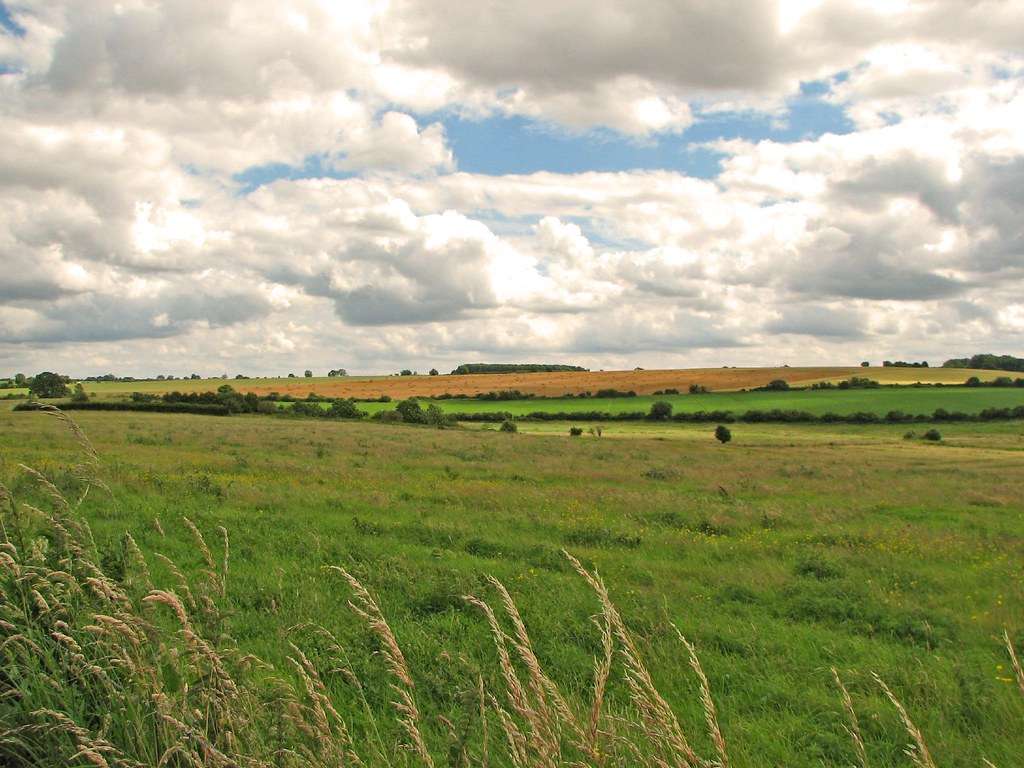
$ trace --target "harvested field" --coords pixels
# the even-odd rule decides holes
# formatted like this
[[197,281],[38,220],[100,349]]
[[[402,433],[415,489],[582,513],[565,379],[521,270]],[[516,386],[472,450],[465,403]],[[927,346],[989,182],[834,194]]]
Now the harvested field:
[[[666,389],[676,389],[685,393],[691,384],[700,384],[714,391],[731,391],[762,386],[775,379],[784,379],[792,385],[805,385],[824,380],[838,381],[853,376],[866,376],[884,383],[961,383],[973,375],[988,381],[1006,372],[937,368],[834,367],[709,368],[654,370],[419,376],[276,378],[227,380],[236,390],[264,395],[272,392],[304,396],[311,392],[330,397],[374,398],[384,395],[397,399],[413,396],[434,396],[446,393],[471,395],[498,390],[517,390],[534,395],[555,396],[607,389],[632,390],[642,395]],[[186,392],[213,390],[225,381],[215,379],[142,382],[87,383],[85,388],[101,397],[121,395],[135,391],[156,393],[177,390]]]

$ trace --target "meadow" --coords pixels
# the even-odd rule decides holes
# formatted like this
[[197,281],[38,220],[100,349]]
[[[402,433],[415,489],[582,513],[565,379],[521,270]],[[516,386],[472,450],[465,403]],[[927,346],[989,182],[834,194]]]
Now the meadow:
[[[376,596],[409,664],[424,746],[438,765],[480,764],[484,722],[495,745],[505,739],[496,707],[506,683],[485,614],[462,597],[474,594],[500,608],[501,596],[485,575],[499,578],[519,607],[539,662],[584,721],[603,649],[599,599],[559,550],[566,549],[600,573],[655,682],[699,754],[715,755],[699,685],[674,626],[692,642],[705,672],[731,765],[807,767],[860,765],[831,667],[847,684],[871,767],[907,766],[908,730],[872,673],[886,682],[923,734],[936,765],[1019,764],[1024,706],[1001,636],[1005,627],[1018,649],[1024,642],[1024,431],[1022,422],[943,425],[939,444],[907,439],[898,425],[734,425],[732,443],[718,445],[708,425],[615,424],[601,437],[568,438],[563,425],[523,423],[521,433],[243,416],[226,419],[164,414],[80,413],[75,417],[95,446],[108,493],[94,488],[80,505],[105,569],[131,582],[126,530],[145,556],[156,586],[182,593],[177,576],[154,553],[166,555],[192,580],[221,572],[218,525],[230,535],[230,563],[216,589],[216,630],[290,679],[306,680],[287,659],[307,659],[364,756],[372,744],[383,765],[425,764],[396,745],[407,736],[391,713],[387,650],[347,604],[366,605],[332,566],[343,567]],[[15,413],[0,409],[0,479],[18,500],[49,509],[50,493],[18,465],[35,467],[74,499],[82,489],[73,470],[82,450],[61,422],[42,413]],[[620,649],[606,684],[604,729],[628,716],[630,678],[618,663],[629,647]],[[17,696],[0,699],[0,723],[18,717]],[[890,391],[806,393],[808,397],[885,396]],[[185,516],[204,532],[214,554],[208,562]],[[643,763],[617,754],[610,741],[608,765]],[[492,745],[490,765],[514,764]],[[947,390],[904,390],[915,395],[947,394]],[[309,621],[338,638],[335,648]],[[277,752],[279,764],[307,764]],[[603,752],[582,762],[601,765]]]

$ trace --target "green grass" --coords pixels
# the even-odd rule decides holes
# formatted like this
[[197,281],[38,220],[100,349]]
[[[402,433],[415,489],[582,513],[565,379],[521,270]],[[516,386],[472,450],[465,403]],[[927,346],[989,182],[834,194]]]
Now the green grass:
[[[656,682],[705,753],[698,691],[671,623],[693,640],[707,672],[734,767],[852,765],[853,761],[829,667],[840,668],[860,714],[872,767],[905,766],[906,733],[869,674],[877,672],[902,699],[940,765],[1016,764],[1024,701],[1014,687],[999,637],[1004,626],[1020,644],[1024,635],[1024,432],[1021,423],[943,425],[941,444],[902,439],[907,427],[735,425],[730,445],[717,445],[708,425],[606,425],[605,437],[567,438],[565,424],[523,424],[524,434],[240,416],[226,419],[154,414],[82,413],[75,416],[98,448],[112,495],[90,494],[83,505],[101,550],[114,558],[121,533],[129,529],[146,553],[164,552],[193,575],[204,567],[180,518],[190,516],[214,541],[217,524],[231,534],[227,631],[241,647],[284,669],[288,640],[316,648],[308,633],[289,629],[313,618],[339,635],[374,707],[387,710],[386,677],[364,628],[345,606],[349,591],[322,567],[342,564],[376,592],[413,669],[419,706],[431,724],[439,712],[454,717],[466,704],[459,688],[472,688],[477,667],[493,682],[494,648],[481,617],[459,598],[466,592],[494,596],[481,576],[492,573],[510,587],[548,672],[575,698],[584,698],[600,637],[588,618],[598,611],[593,595],[558,553],[564,546],[601,571],[627,623],[635,629]],[[37,466],[63,487],[75,487],[66,468],[78,458],[73,441],[53,418],[0,409],[0,477],[19,497],[42,503],[42,496],[16,465]],[[742,396],[779,402],[755,407],[810,407],[810,401],[880,399],[850,410],[977,410],[1017,391],[987,390],[906,390]],[[333,681],[359,740],[368,726],[341,680]],[[614,403],[630,410],[649,398],[565,402],[588,409]],[[728,396],[675,397],[698,408],[747,407],[698,404]],[[449,401],[443,407],[485,406],[503,410],[511,404]],[[623,680],[613,677],[609,697],[623,701]],[[426,738],[440,745],[439,729],[432,724]]]
[[[872,412],[882,416],[892,410],[901,410],[909,414],[930,414],[938,408],[974,414],[991,407],[1012,407],[1024,405],[1024,388],[906,387],[885,387],[877,389],[826,390],[808,390],[783,392],[710,393],[701,395],[642,396],[623,398],[564,398],[487,401],[469,399],[430,400],[447,412],[508,412],[519,416],[536,411],[559,412],[648,412],[652,403],[662,400],[671,403],[675,413],[726,410],[738,415],[748,410],[800,410],[815,414],[836,413]],[[397,403],[361,402],[358,407],[369,413],[393,409]]]

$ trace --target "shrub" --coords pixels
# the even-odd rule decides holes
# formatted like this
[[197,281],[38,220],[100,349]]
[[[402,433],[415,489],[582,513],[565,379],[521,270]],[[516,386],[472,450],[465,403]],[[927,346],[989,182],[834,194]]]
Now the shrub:
[[72,402],[80,403],[89,401],[89,397],[85,390],[83,385],[79,382],[74,385],[74,389],[71,398]]
[[573,437],[577,437],[583,435],[583,428],[574,426],[569,428],[569,435]]
[[430,404],[424,413],[424,419],[425,423],[438,428],[442,428],[449,426],[453,423],[453,419],[443,411],[440,407],[435,404]]
[[612,388],[607,388],[605,389],[598,389],[593,397],[600,398],[636,397],[636,392],[631,390],[629,391],[622,391]]
[[408,423],[425,423],[426,419],[425,413],[417,400],[413,398],[409,398],[398,403],[395,409],[396,412],[400,414],[402,421]]
[[703,385],[697,383],[689,385],[689,394],[704,394],[708,392],[708,388]]
[[651,405],[648,417],[651,420],[658,420],[663,421],[672,418],[673,406],[665,401],[656,401]]
[[715,430],[714,435],[719,442],[723,444],[728,443],[731,439],[731,432],[728,427],[722,425],[718,425]]
[[500,430],[501,432],[512,433],[516,433],[518,430],[516,423],[510,420],[506,419],[501,423]]
[[941,433],[936,429],[932,428],[927,431],[923,434],[923,439],[931,441],[940,441],[942,438]]
[[350,399],[337,399],[332,402],[330,409],[326,413],[329,417],[336,418],[345,418],[356,419],[364,417],[365,413],[357,409],[355,402]]
[[787,391],[790,389],[790,385],[785,380],[779,379],[774,379],[765,386],[759,389],[767,391]]
[[965,382],[965,386],[970,387],[977,387],[981,386],[981,381],[977,376],[973,376],[968,378]]

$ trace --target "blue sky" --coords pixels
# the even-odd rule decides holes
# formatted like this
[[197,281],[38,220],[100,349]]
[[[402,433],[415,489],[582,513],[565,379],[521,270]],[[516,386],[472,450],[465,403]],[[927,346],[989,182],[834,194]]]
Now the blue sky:
[[[607,129],[577,131],[518,115],[496,115],[480,118],[467,117],[448,111],[416,114],[420,126],[438,122],[442,125],[458,171],[491,175],[526,174],[543,171],[564,174],[642,170],[669,170],[704,179],[713,179],[720,173],[720,154],[706,145],[719,139],[768,140],[786,142],[816,139],[826,133],[845,134],[854,130],[842,107],[827,100],[829,83],[817,81],[802,84],[799,94],[786,100],[784,112],[772,114],[750,110],[739,112],[696,112],[694,124],[680,133],[658,133],[639,139]],[[239,194],[244,195],[265,184],[281,179],[325,178],[350,178],[354,173],[333,169],[326,156],[310,155],[302,167],[276,163],[251,167],[233,176],[240,185]]]

